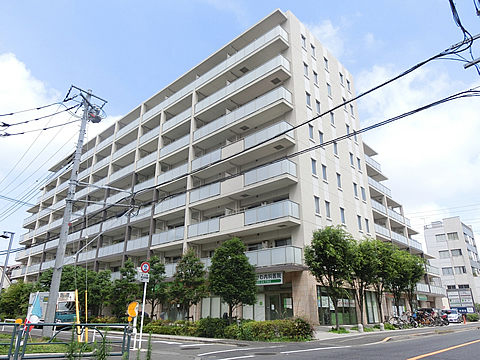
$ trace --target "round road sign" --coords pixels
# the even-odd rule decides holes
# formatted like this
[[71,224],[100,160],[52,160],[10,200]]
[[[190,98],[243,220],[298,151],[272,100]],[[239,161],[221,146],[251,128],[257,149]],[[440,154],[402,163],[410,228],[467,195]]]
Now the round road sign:
[[147,262],[143,262],[141,265],[141,271],[144,273],[148,273],[150,270],[150,264]]

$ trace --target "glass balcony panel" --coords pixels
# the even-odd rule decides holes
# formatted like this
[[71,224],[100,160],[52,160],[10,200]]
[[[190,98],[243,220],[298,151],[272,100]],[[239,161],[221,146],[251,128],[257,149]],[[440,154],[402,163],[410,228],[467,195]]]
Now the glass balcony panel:
[[292,128],[292,125],[284,121],[276,124],[272,126],[257,132],[244,138],[244,143],[245,149],[250,148],[260,143],[270,139],[287,130]]
[[221,149],[217,149],[217,150],[193,160],[192,163],[192,170],[196,170],[204,166],[209,165],[212,163],[221,159]]
[[160,149],[160,157],[162,157],[175,151],[189,144],[190,135],[188,133],[187,135],[165,146]]
[[189,108],[174,117],[173,117],[167,121],[163,124],[163,131],[165,131],[186,120],[190,118],[191,116],[191,108]]
[[158,184],[162,184],[170,181],[175,178],[179,177],[186,174],[188,170],[188,164],[184,164],[180,166],[165,172],[161,174],[157,177],[157,182]]
[[141,145],[151,139],[154,138],[159,135],[160,127],[161,126],[158,126],[153,129],[149,131],[140,137],[139,142],[140,146]]

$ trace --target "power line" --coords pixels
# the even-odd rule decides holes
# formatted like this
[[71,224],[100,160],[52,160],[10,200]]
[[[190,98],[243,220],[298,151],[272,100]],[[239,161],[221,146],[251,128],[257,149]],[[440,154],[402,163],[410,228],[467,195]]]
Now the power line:
[[[66,112],[70,112],[70,110],[77,108],[79,108],[80,105],[74,105],[76,106],[72,106],[61,111],[56,111],[55,113],[47,115],[37,118],[20,122],[9,124],[2,122],[1,127],[9,127],[24,124],[28,124],[26,123],[37,121],[60,114]],[[60,106],[62,105],[61,103]]]
[[[419,214],[422,215],[426,214],[425,215],[432,212],[445,212],[450,210],[459,209],[465,208],[468,207],[480,206],[480,204],[472,204],[470,205],[466,205],[454,207],[451,207],[442,209],[432,210],[423,211],[411,213],[407,214],[410,215],[415,215]],[[412,216],[415,217],[420,217],[418,216]]]
[[55,128],[62,126],[67,125],[80,121],[81,120],[74,120],[69,122],[68,122],[52,126],[38,129],[32,130],[16,133],[11,134],[9,133],[0,134],[0,137],[13,136],[18,135],[22,135],[33,132],[39,131],[43,131]]
[[57,102],[42,106],[34,108],[23,110],[18,111],[4,114],[0,114],[0,117],[7,116],[11,116],[22,113],[36,110],[40,110],[45,108],[50,107],[54,105],[59,105],[69,100],[71,100],[75,97],[68,99],[66,99],[61,102]]

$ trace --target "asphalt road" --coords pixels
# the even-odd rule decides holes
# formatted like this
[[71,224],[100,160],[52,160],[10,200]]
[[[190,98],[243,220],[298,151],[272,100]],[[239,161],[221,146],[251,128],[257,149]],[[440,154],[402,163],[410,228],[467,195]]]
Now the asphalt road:
[[[406,331],[385,332],[325,340],[300,343],[275,343],[233,342],[229,344],[210,344],[181,341],[152,339],[152,359],[174,359],[221,360],[254,359],[300,360],[309,359],[408,359],[412,360],[421,359],[475,359],[480,358],[480,329],[476,326],[455,325],[450,327],[414,329]],[[136,359],[136,351],[131,351],[130,358]],[[146,339],[142,346],[146,348]],[[145,355],[142,348],[142,359]]]

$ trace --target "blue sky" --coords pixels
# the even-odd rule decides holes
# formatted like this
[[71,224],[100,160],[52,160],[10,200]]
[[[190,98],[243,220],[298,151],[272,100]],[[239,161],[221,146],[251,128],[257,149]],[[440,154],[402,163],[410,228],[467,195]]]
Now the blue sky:
[[[125,114],[275,9],[291,10],[347,68],[354,76],[357,92],[363,91],[462,40],[461,30],[455,25],[447,0],[296,1],[245,0],[105,1],[8,1],[0,1],[0,114],[26,109],[61,100],[71,84],[87,89],[109,101],[105,109],[109,117],[104,125],[89,125],[88,135],[92,136],[102,127]],[[472,98],[445,104],[364,135],[367,143],[379,152],[377,158],[389,180],[384,183],[392,189],[394,198],[404,204],[406,214],[419,231],[425,223],[457,214],[477,229],[477,242],[480,232],[480,193],[477,182],[480,177],[480,161],[478,99]],[[462,90],[480,85],[479,77],[473,68],[464,71],[462,62],[448,60],[436,60],[386,88],[364,98],[358,105],[362,125],[366,126]],[[55,160],[73,150],[77,125],[68,125],[57,135],[53,130],[43,131],[27,152],[38,133],[1,138],[0,173],[0,195],[18,198],[23,190],[33,185]],[[480,33],[480,18],[475,15],[473,0],[456,0],[458,13],[466,29],[473,35]],[[17,240],[25,232],[22,228],[25,207],[8,218],[1,217],[9,203],[0,200],[0,230],[14,231]],[[32,114],[23,114],[10,122],[30,119]],[[480,48],[475,44],[474,55],[480,58]],[[36,124],[27,124],[22,130],[37,128]],[[0,249],[6,249],[7,244],[0,243]],[[18,162],[11,174],[4,178]],[[22,183],[35,170],[34,174]]]

